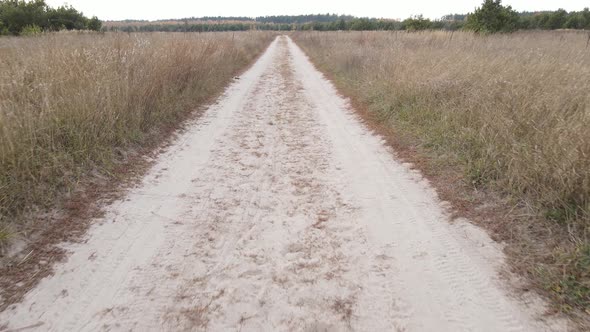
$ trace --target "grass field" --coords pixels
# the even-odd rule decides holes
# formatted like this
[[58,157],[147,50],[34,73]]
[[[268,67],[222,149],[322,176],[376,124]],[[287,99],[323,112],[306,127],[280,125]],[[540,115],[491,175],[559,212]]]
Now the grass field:
[[90,177],[109,176],[117,163],[124,162],[128,150],[162,140],[167,128],[176,126],[201,104],[220,92],[235,75],[255,59],[273,39],[273,34],[258,32],[194,34],[55,33],[26,38],[4,37],[0,42],[0,245],[19,232],[26,213],[54,206],[57,200],[78,187],[80,182]]
[[[501,194],[514,209],[536,223],[532,228],[504,223],[512,258],[534,283],[553,296],[560,309],[567,311],[575,307],[590,311],[590,247],[587,236],[590,214],[590,52],[587,32],[524,32],[502,35],[479,36],[464,32],[439,32],[414,33],[394,32],[369,32],[295,33],[293,37],[320,69],[332,77],[340,90],[368,109],[373,122],[392,129],[395,133],[394,140],[404,141],[406,145],[417,145],[430,159],[431,164],[444,164],[462,170],[466,185],[477,189],[486,188]],[[534,243],[542,240],[541,232],[552,244]],[[558,234],[547,234],[557,228]]]

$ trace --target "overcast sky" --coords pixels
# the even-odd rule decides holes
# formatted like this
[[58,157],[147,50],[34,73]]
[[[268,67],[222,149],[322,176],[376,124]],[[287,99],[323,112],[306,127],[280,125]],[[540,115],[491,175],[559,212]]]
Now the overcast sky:
[[[55,7],[68,3],[88,16],[97,16],[103,20],[140,19],[154,20],[158,19],[213,16],[245,16],[290,15],[326,13],[346,14],[365,17],[406,18],[412,15],[422,14],[426,17],[437,18],[450,13],[468,13],[481,4],[483,0],[304,0],[292,0],[288,1],[270,0],[168,0],[164,1],[140,0],[46,0],[48,4]],[[504,0],[503,3],[510,6],[519,11],[554,10],[561,8],[568,10],[581,10],[585,7],[590,6],[590,0]]]

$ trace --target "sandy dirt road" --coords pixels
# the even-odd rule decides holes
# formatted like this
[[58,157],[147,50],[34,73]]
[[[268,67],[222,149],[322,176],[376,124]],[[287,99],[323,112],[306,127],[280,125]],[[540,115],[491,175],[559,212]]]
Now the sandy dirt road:
[[298,331],[537,331],[554,329],[541,321],[539,311],[512,296],[497,274],[503,263],[501,252],[483,231],[461,220],[450,224],[443,205],[420,175],[398,162],[377,137],[364,128],[331,86],[287,37],[279,37],[253,67],[229,87],[217,103],[211,106],[202,118],[194,122],[157,161],[147,177],[123,199],[107,207],[107,215],[92,226],[83,243],[64,245],[70,252],[67,261],[56,266],[54,276],[45,279],[20,302],[0,314],[0,320],[11,329],[69,331],[123,330]]

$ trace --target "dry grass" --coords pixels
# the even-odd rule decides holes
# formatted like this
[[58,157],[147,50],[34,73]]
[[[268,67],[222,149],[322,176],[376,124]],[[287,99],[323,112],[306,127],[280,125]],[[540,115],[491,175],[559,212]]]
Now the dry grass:
[[[568,310],[575,307],[590,311],[590,247],[587,236],[590,214],[590,50],[587,46],[588,34],[580,32],[525,32],[506,35],[480,36],[469,33],[424,32],[420,33],[388,32],[344,32],[322,33],[294,33],[294,39],[321,69],[331,75],[340,89],[366,106],[379,124],[392,128],[407,140],[434,155],[434,162],[457,165],[464,171],[466,183],[475,188],[491,188],[509,198],[508,205],[523,207],[538,224],[529,231],[507,223],[505,232],[515,236],[513,249],[534,283],[540,285],[552,295],[561,309]],[[535,246],[535,232],[544,232],[549,229],[561,229],[555,242],[543,255],[528,257],[527,249]]]
[[104,21],[103,26],[107,28],[126,27],[134,26],[137,27],[149,25],[181,25],[206,24],[210,25],[221,24],[253,24],[256,22],[254,21],[222,20],[213,20],[191,19],[185,20],[173,20],[143,21]]
[[127,34],[121,33],[57,33],[28,38],[0,38],[0,241],[5,242],[8,233],[18,231],[25,212],[53,207],[57,199],[74,190],[82,179],[94,176],[107,176],[126,155],[129,150],[160,138],[160,133],[183,120],[199,105],[219,92],[235,74],[246,67],[272,40],[273,34],[259,32],[186,34],[180,33]]

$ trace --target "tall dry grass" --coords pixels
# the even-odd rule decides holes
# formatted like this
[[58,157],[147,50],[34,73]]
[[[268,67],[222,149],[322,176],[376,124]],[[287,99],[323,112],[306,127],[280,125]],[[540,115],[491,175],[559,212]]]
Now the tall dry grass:
[[5,224],[15,222],[23,212],[38,207],[44,208],[52,205],[57,197],[75,187],[79,181],[91,174],[108,174],[127,148],[144,144],[164,129],[177,124],[201,103],[220,91],[235,74],[249,64],[272,41],[272,34],[258,32],[236,33],[183,34],[179,33],[127,34],[119,33],[96,34],[82,33],[57,33],[28,38],[0,38],[0,241],[9,235]]
[[529,196],[545,207],[588,217],[590,198],[590,49],[586,48],[587,35],[578,33],[526,33],[482,37],[467,33],[363,33],[302,34],[295,38],[319,63],[365,97],[374,109],[394,125],[404,125],[416,131],[431,145],[456,152],[467,162],[470,179],[477,183],[495,182],[519,195]]
[[467,181],[477,186],[491,187],[508,194],[516,201],[530,205],[534,212],[549,223],[560,223],[567,228],[574,244],[566,255],[554,261],[555,275],[549,283],[568,305],[579,305],[590,309],[590,248],[586,233],[590,222],[590,49],[587,44],[588,34],[579,32],[529,32],[484,36],[463,32],[448,33],[442,32],[407,33],[401,32],[344,32],[322,33],[295,33],[293,38],[322,70],[330,73],[339,87],[364,103],[377,117],[378,121],[414,138],[425,148],[452,159],[464,168]]

